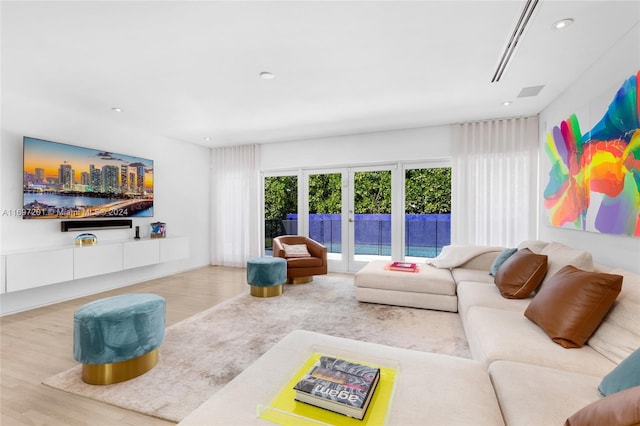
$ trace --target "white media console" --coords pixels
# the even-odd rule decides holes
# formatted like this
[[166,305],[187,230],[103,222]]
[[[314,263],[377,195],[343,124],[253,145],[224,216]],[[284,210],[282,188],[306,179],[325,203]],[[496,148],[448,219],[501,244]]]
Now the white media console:
[[187,258],[189,254],[189,242],[187,237],[168,237],[163,238],[132,240],[100,243],[92,246],[71,246],[4,253],[0,258],[0,293],[10,292],[110,273]]

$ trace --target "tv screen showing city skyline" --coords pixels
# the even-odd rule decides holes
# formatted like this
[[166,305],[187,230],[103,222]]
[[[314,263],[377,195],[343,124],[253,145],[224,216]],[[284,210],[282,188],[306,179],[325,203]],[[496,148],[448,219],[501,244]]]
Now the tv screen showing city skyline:
[[52,218],[72,219],[77,218],[92,218],[153,217],[153,196],[154,174],[153,160],[101,150],[28,137],[23,137],[23,208],[22,215],[23,219]]

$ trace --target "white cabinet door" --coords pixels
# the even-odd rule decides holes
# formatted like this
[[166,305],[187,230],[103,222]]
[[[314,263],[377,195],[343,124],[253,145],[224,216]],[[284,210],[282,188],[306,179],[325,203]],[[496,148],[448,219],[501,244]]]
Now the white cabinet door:
[[73,248],[67,248],[65,249],[56,249],[12,254],[6,256],[6,288],[7,292],[21,290],[61,282],[73,280],[74,276],[73,273],[74,269]]
[[74,264],[74,269],[73,279],[77,279],[114,272],[122,271],[123,267],[123,247],[122,243],[107,244],[109,243],[90,246],[75,247],[73,250]]
[[160,243],[160,262],[165,262],[187,258],[189,255],[189,242],[188,238],[184,237],[173,237],[171,238],[165,238],[159,239]]
[[123,244],[123,268],[127,269],[150,265],[156,264],[160,262],[160,252],[158,240],[149,239],[151,240],[142,240],[127,242]]
[[1,257],[0,255],[0,294],[5,293],[6,291],[6,279],[5,281],[6,276],[5,272],[6,270],[6,256],[2,255]]

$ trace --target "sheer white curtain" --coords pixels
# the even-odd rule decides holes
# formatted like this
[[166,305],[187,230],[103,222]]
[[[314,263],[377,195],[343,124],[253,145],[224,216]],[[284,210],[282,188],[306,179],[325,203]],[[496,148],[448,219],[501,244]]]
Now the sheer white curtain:
[[452,197],[452,244],[490,245],[514,247],[523,240],[535,238],[537,234],[537,205],[538,121],[538,117],[528,117],[467,123],[454,125],[453,132]]
[[245,267],[248,259],[259,256],[261,252],[260,212],[259,187],[260,183],[259,166],[260,147],[256,145],[249,146],[227,147],[212,150],[212,186],[211,227],[212,231],[211,240],[211,263],[215,265],[239,267]]

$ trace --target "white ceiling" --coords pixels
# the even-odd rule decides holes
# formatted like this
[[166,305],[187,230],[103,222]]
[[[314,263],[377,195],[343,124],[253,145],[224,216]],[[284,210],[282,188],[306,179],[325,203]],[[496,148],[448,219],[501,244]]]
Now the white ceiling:
[[[640,21],[640,1],[541,1],[500,83],[490,83],[498,62],[525,4],[525,0],[487,1],[174,1],[16,1],[1,1],[2,91],[49,102],[141,128],[148,133],[208,146],[259,143],[417,127],[494,118],[537,114],[560,94],[624,34]],[[518,98],[522,87],[545,85],[538,97]],[[552,30],[552,22],[571,16],[576,22],[563,31]],[[258,78],[261,70],[276,74],[272,81]],[[112,112],[111,107],[122,107],[122,113]],[[501,106],[505,100],[515,101],[508,107]]]

